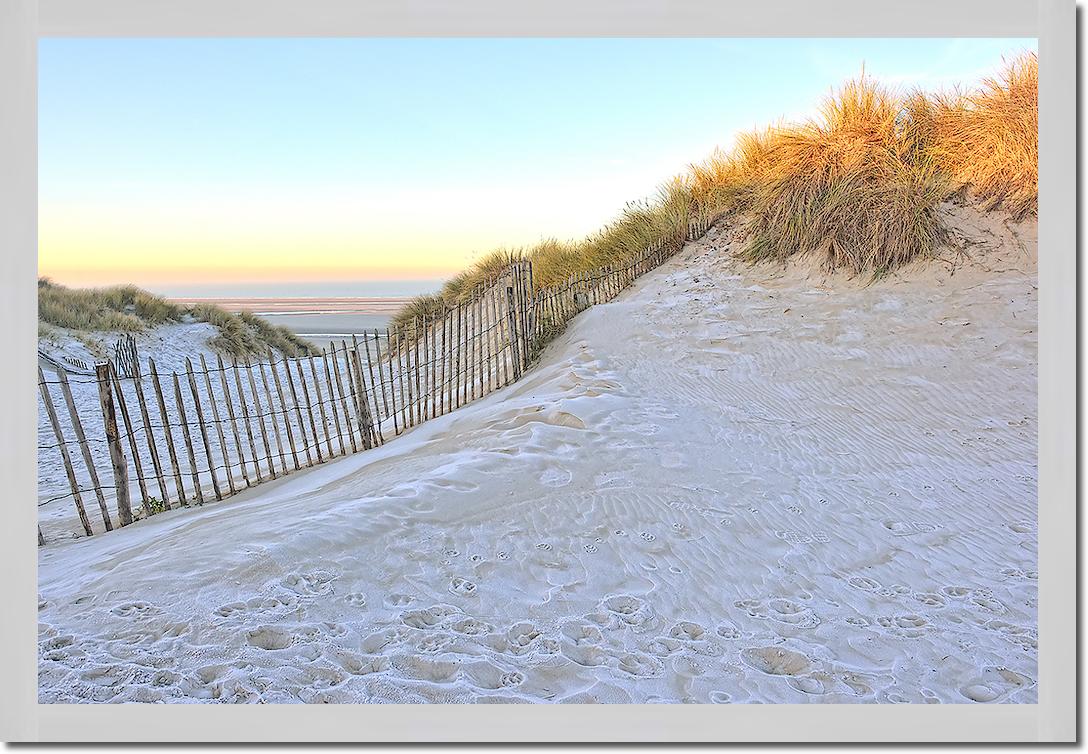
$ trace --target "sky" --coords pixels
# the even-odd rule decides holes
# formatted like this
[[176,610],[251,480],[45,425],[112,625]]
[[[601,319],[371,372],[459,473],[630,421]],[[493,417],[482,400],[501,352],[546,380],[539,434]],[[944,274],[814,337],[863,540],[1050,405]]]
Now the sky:
[[409,295],[428,290],[490,249],[526,246],[547,237],[582,238],[613,218],[626,202],[651,195],[659,184],[750,128],[810,117],[831,90],[862,71],[899,89],[970,86],[1021,51],[1038,49],[1031,39],[55,39],[39,42],[39,273],[73,287],[133,283],[167,295]]

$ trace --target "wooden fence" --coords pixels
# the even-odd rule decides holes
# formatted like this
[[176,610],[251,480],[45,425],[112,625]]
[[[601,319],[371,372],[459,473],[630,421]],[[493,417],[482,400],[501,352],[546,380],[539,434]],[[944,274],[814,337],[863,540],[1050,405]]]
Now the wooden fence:
[[[588,306],[609,301],[641,275],[661,264],[687,241],[705,234],[710,220],[690,222],[686,233],[657,243],[624,264],[575,275],[560,284],[534,290],[531,262],[520,260],[438,317],[421,317],[401,327],[368,333],[304,358],[282,358],[269,353],[265,359],[209,363],[203,355],[165,375],[150,358],[143,370],[132,343],[116,350],[126,355],[122,365],[109,361],[96,364],[93,375],[70,375],[62,368],[48,374],[39,366],[40,407],[55,442],[39,444],[39,506],[71,497],[85,535],[128,525],[138,518],[174,508],[223,499],[255,485],[331,459],[373,448],[425,421],[447,413],[519,379],[542,347]],[[57,483],[62,468],[68,491],[42,497],[42,485]],[[56,451],[51,468],[42,455]],[[88,505],[96,505],[99,516],[89,514]],[[58,412],[57,397],[67,410]],[[46,542],[39,525],[39,544]]]

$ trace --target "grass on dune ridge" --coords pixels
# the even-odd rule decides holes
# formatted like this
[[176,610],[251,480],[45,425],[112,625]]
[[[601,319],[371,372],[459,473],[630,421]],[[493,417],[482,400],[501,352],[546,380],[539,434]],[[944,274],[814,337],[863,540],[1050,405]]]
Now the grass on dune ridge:
[[718,151],[671,180],[650,200],[628,204],[613,222],[584,240],[547,239],[529,248],[493,251],[446,283],[440,292],[416,298],[395,315],[393,325],[410,326],[419,315],[438,316],[491,281],[515,257],[532,260],[535,287],[548,287],[573,275],[631,259],[652,244],[681,237],[690,218],[736,215],[745,219],[744,259],[784,261],[800,253],[820,253],[827,268],[879,275],[911,261],[932,255],[948,237],[938,206],[961,193],[974,198],[987,210],[1002,208],[1019,220],[1037,211],[1038,63],[1035,53],[1024,53],[1006,62],[1000,74],[971,91],[897,93],[864,75],[842,86],[825,100],[817,118],[801,124],[779,124],[740,135],[731,153]]
[[74,289],[59,285],[41,277],[38,282],[39,337],[51,335],[54,328],[63,328],[81,333],[97,331],[136,332],[162,324],[182,322],[186,315],[215,326],[220,332],[209,344],[216,350],[233,357],[263,356],[271,348],[289,356],[301,356],[317,352],[313,346],[284,327],[275,326],[248,312],[234,314],[211,304],[200,304],[189,307],[181,306],[131,285],[94,289]]

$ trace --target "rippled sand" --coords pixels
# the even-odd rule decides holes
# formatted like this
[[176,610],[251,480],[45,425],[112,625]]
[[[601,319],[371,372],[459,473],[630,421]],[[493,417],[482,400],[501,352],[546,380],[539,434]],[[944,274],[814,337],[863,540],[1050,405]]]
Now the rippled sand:
[[805,271],[747,267],[730,259],[728,235],[713,231],[613,302],[582,314],[523,382],[382,447],[194,511],[174,511],[108,535],[44,547],[40,557],[40,701],[411,702],[1036,702],[1036,288],[1034,223],[1006,228],[997,217],[955,210],[978,263],[935,264],[869,285]]

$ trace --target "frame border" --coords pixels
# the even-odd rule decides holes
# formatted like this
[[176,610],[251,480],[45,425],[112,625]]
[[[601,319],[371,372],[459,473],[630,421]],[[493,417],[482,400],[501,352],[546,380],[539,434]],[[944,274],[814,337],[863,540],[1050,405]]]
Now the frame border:
[[[37,270],[36,62],[38,36],[702,36],[833,37],[1038,36],[1041,66],[1040,105],[1039,324],[1039,692],[1039,705],[979,706],[780,705],[733,707],[664,705],[538,706],[506,705],[502,710],[422,705],[299,707],[287,719],[274,707],[227,708],[216,705],[143,706],[138,716],[122,705],[37,705],[35,635],[36,553],[31,541],[35,509],[25,504],[10,505],[2,555],[16,609],[0,628],[0,651],[12,678],[0,710],[2,733],[8,741],[827,741],[1075,741],[1077,736],[1076,619],[1076,442],[1076,240],[1076,163],[1071,159],[1076,137],[1076,24],[1074,0],[916,0],[910,3],[875,3],[865,0],[765,0],[757,6],[708,0],[567,0],[524,6],[496,0],[374,0],[366,3],[349,0],[190,0],[184,3],[142,0],[13,0],[0,4],[0,100],[13,105],[0,120],[0,248],[6,249],[2,304],[19,356],[30,359]],[[34,499],[36,458],[25,438],[36,434],[35,402],[15,401],[8,430],[0,438],[0,465],[15,502]],[[30,369],[4,370],[2,385],[16,395],[30,396],[36,387]]]

